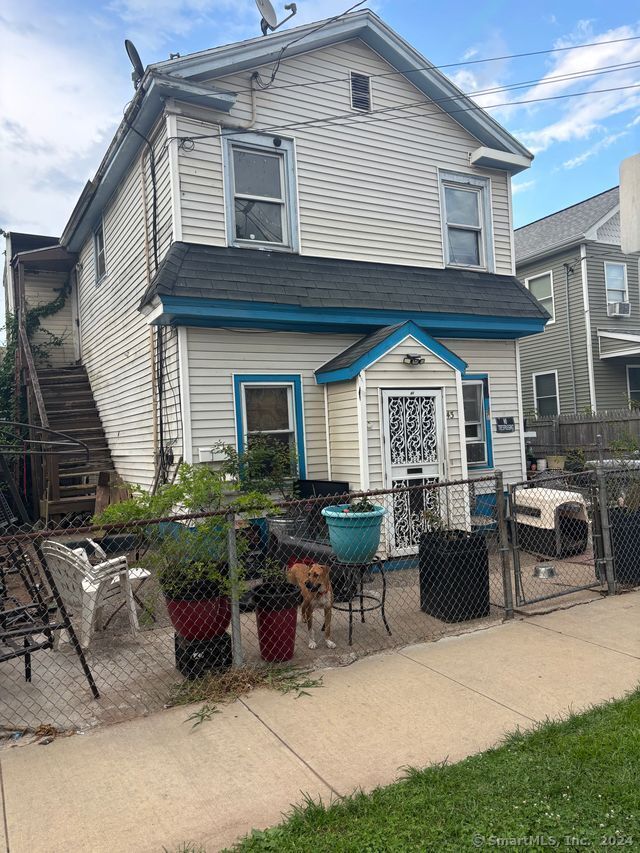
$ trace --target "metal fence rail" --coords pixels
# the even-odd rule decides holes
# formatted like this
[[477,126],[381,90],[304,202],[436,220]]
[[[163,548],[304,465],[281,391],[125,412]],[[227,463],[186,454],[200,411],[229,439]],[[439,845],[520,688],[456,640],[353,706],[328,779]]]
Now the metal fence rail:
[[631,554],[640,554],[640,480],[634,472],[602,471],[504,487],[501,475],[449,483],[429,482],[363,494],[316,497],[284,503],[269,517],[233,511],[172,516],[117,525],[6,531],[0,540],[0,734],[52,725],[61,730],[77,729],[147,713],[178,701],[186,685],[233,667],[315,667],[350,663],[356,657],[497,622],[534,603],[583,594],[597,595],[640,584]]

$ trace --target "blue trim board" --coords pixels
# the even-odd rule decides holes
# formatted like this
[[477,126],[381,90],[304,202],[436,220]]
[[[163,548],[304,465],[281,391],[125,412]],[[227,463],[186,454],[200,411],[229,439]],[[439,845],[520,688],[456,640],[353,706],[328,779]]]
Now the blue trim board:
[[243,417],[241,388],[243,384],[271,383],[292,384],[294,392],[294,403],[295,425],[298,465],[300,479],[306,479],[306,462],[304,436],[304,421],[301,376],[294,374],[237,374],[233,376],[235,417],[238,452],[244,448],[244,438],[245,434]]
[[411,321],[431,334],[446,337],[498,338],[502,339],[517,338],[543,331],[546,321],[542,318],[520,317],[499,317],[459,313],[420,312],[331,307],[307,307],[295,305],[253,301],[203,299],[195,297],[162,296],[162,312],[153,322],[158,325],[165,324],[218,327],[260,328],[318,333],[331,332],[352,332],[365,334],[381,327]]
[[437,341],[412,321],[407,321],[350,365],[339,369],[323,372],[324,368],[319,368],[315,374],[317,384],[323,384],[348,380],[353,378],[375,361],[383,356],[409,336],[415,338],[417,342],[454,369],[463,374],[468,365],[453,352]]
[[462,380],[482,381],[484,388],[484,402],[485,430],[487,449],[487,465],[467,465],[475,471],[493,469],[494,465],[492,425],[490,409],[490,398],[489,377],[487,373],[477,373],[475,374],[463,374]]

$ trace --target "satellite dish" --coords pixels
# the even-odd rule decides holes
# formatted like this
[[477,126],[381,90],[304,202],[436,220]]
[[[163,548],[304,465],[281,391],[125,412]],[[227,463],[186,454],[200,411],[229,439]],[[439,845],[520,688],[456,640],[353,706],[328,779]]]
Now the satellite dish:
[[267,35],[269,30],[274,31],[284,23],[294,16],[297,12],[297,7],[295,3],[285,5],[285,10],[290,11],[290,15],[279,23],[278,22],[276,13],[270,0],[256,0],[256,4],[261,16],[261,28],[263,35]]
[[144,68],[137,50],[134,45],[130,40],[126,39],[125,42],[125,48],[133,68],[132,78],[135,88],[137,89],[140,81],[144,74]]

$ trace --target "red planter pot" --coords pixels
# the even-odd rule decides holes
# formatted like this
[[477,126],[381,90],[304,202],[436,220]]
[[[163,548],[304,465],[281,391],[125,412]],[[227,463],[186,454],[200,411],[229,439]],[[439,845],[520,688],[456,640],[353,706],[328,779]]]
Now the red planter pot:
[[298,606],[300,599],[300,591],[295,585],[264,583],[254,591],[255,609],[259,644],[261,656],[264,661],[272,663],[289,661],[294,657]]
[[231,611],[229,597],[217,597],[203,600],[178,600],[166,599],[166,606],[173,626],[177,634],[186,640],[209,640],[224,634],[229,626],[231,619]]

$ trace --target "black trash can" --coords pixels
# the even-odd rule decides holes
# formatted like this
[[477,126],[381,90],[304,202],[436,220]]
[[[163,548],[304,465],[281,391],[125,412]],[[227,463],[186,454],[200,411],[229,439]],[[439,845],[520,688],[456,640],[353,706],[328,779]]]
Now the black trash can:
[[462,531],[438,531],[421,534],[419,546],[419,574],[421,610],[445,622],[458,622],[487,617],[490,611],[488,551],[483,531],[469,533]]
[[609,514],[615,577],[620,584],[640,585],[640,561],[638,554],[640,543],[640,510],[634,510],[624,507],[610,507]]

